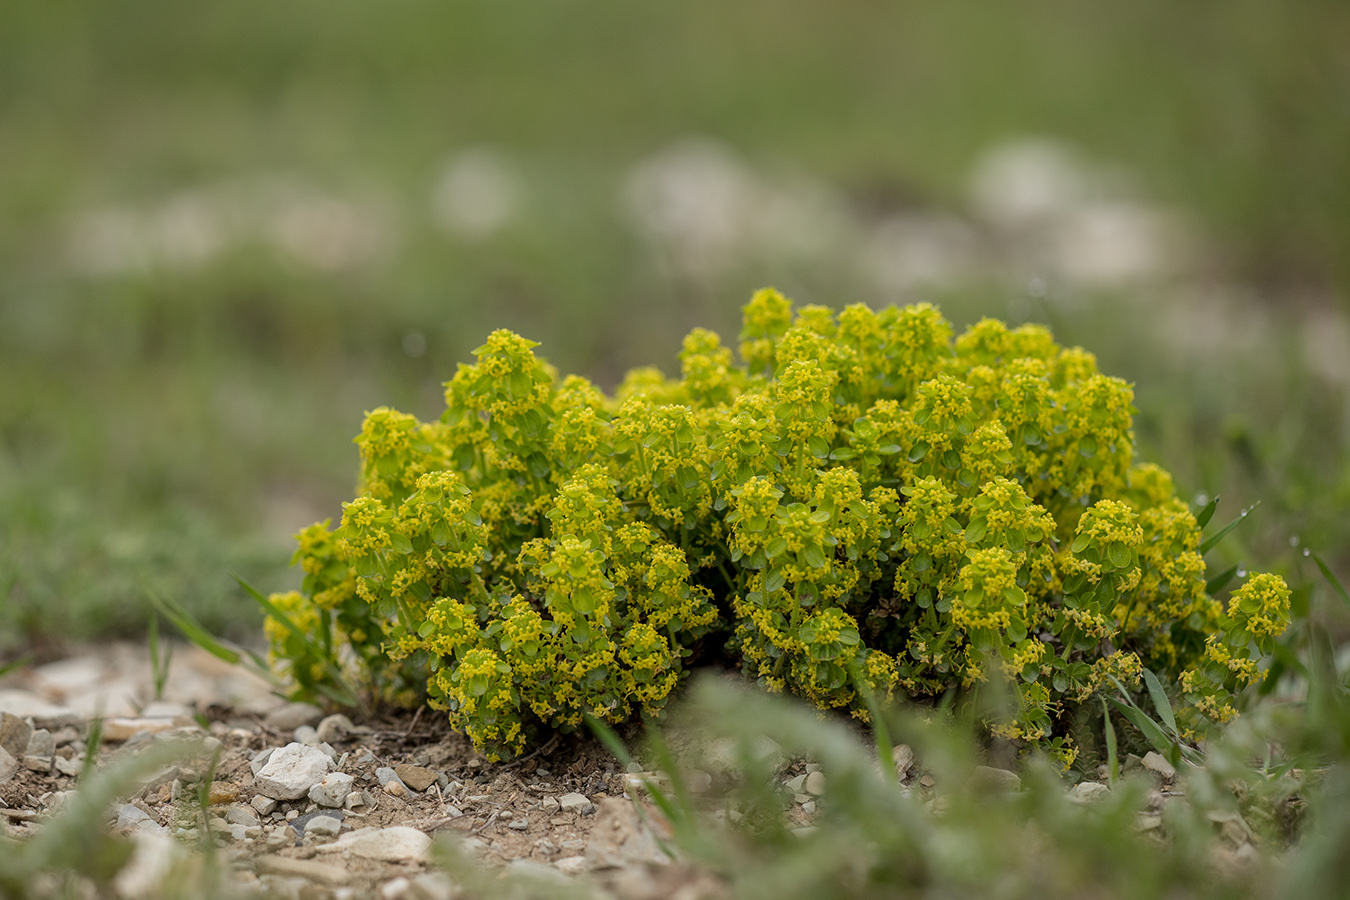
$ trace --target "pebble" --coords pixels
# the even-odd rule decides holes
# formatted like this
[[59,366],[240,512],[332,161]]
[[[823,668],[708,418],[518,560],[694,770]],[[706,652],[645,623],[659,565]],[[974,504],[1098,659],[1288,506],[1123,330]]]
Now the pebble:
[[806,774],[800,774],[789,779],[784,783],[787,788],[795,794],[803,794],[806,778]]
[[7,749],[0,747],[0,783],[8,781],[19,769],[20,765],[19,760],[14,757]]
[[426,767],[408,764],[401,764],[394,767],[394,771],[399,779],[412,790],[420,792],[427,790],[431,784],[438,782],[439,773]]
[[48,774],[51,772],[53,761],[52,757],[41,757],[29,755],[24,757],[23,763],[24,767],[31,771],[41,774]]
[[208,801],[210,805],[217,805],[238,802],[241,793],[238,785],[228,782],[212,782],[208,794]]
[[282,732],[293,732],[302,725],[315,725],[320,722],[323,717],[323,710],[313,704],[304,702],[289,702],[266,713],[264,721],[268,726]]
[[1097,802],[1106,798],[1110,793],[1110,789],[1107,785],[1096,782],[1085,781],[1077,784],[1069,791],[1069,796],[1072,800],[1083,803]]
[[514,819],[508,823],[508,828],[513,830],[522,832],[528,830],[529,826],[528,819]]
[[312,786],[320,781],[332,769],[333,760],[320,750],[297,743],[291,743],[273,753],[266,764],[255,774],[255,785],[260,793],[277,800],[293,800],[305,797]]
[[558,859],[554,861],[554,866],[567,875],[578,875],[587,868],[587,862],[584,856],[569,856]]
[[265,816],[270,815],[277,808],[278,804],[277,800],[258,793],[251,801],[251,805],[260,815]]
[[381,787],[387,788],[392,783],[397,783],[405,787],[393,767],[381,767],[376,769],[375,773],[377,780]]
[[897,775],[902,780],[906,777],[913,765],[915,757],[913,749],[908,744],[901,744],[894,747],[892,757]]
[[277,748],[269,747],[262,750],[253,756],[250,762],[250,768],[255,777],[258,773],[266,764]]
[[1152,773],[1165,783],[1172,783],[1176,777],[1176,770],[1166,759],[1155,751],[1150,751],[1143,757],[1142,762],[1143,767]]
[[581,812],[587,807],[592,806],[591,801],[584,795],[574,792],[568,792],[559,797],[558,801],[560,809],[565,812]]
[[54,759],[54,765],[57,771],[67,776],[74,777],[79,775],[83,772],[84,763],[83,758],[76,757],[68,759],[57,755]]
[[401,861],[422,861],[426,859],[428,849],[431,843],[431,837],[419,830],[405,825],[385,828],[367,828],[353,831],[328,844],[319,847],[319,851],[344,851],[360,857],[394,862]]
[[333,808],[342,807],[352,791],[354,780],[352,775],[336,772],[330,772],[317,783],[310,787],[308,794],[308,798],[322,807]]
[[37,729],[32,732],[26,748],[26,755],[40,757],[54,757],[56,746],[54,736],[46,729]]
[[228,823],[249,826],[253,826],[259,824],[259,817],[257,811],[250,807],[235,806],[226,811],[225,819]]
[[328,815],[316,815],[303,825],[305,835],[330,836],[336,835],[340,832],[342,823],[338,818]]
[[317,746],[320,742],[316,728],[309,725],[301,725],[294,730],[292,739],[296,742],[311,746]]
[[806,792],[815,796],[822,796],[825,792],[826,777],[823,771],[812,771],[805,777],[804,787]]
[[372,730],[368,727],[354,725],[348,716],[341,714],[334,714],[324,718],[317,727],[317,734],[320,741],[328,743],[340,742],[350,735],[361,735],[370,734]]

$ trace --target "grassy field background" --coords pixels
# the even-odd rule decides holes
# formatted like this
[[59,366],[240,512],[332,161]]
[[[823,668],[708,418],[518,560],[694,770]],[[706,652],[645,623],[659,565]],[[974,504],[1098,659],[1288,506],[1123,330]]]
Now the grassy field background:
[[[338,516],[355,478],[354,436],[366,409],[389,404],[430,419],[439,413],[439,386],[493,327],[508,327],[536,340],[553,364],[610,386],[634,364],[673,369],[681,335],[700,324],[734,342],[738,310],[756,287],[773,283],[804,304],[936,302],[959,327],[985,316],[1048,322],[1061,342],[1091,348],[1106,371],[1137,383],[1139,451],[1173,470],[1187,493],[1224,496],[1223,516],[1260,500],[1254,519],[1225,543],[1231,559],[1300,576],[1308,546],[1345,571],[1350,333],[1345,320],[1350,264],[1350,7],[1332,0],[1100,6],[1049,0],[1006,6],[869,2],[627,3],[236,2],[207,8],[153,0],[9,0],[0,16],[0,659],[58,653],[74,639],[145,633],[148,589],[174,595],[222,635],[256,640],[259,616],[229,576],[235,571],[266,589],[293,585],[288,534],[316,519]],[[1073,278],[1018,245],[1017,218],[993,223],[971,178],[992,149],[1022,137],[1050,137],[1082,178],[1069,199],[1181,213],[1187,240],[1157,240],[1176,257],[1114,278]]]

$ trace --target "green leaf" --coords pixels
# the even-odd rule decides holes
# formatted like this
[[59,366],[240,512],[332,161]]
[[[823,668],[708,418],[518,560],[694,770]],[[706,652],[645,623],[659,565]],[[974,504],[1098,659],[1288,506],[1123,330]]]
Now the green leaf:
[[805,550],[805,557],[807,565],[812,568],[823,568],[826,564],[826,557],[822,548],[819,544],[813,543],[807,546]]
[[1073,541],[1070,547],[1071,554],[1079,554],[1091,544],[1092,540],[1091,536],[1087,534],[1079,534]]
[[1198,549],[1199,554],[1203,556],[1239,525],[1247,516],[1254,507],[1255,503],[1252,507],[1246,510],[1231,522],[1218,532],[1201,543]]
[[774,593],[784,586],[786,577],[784,568],[780,566],[770,570],[765,577],[764,588],[765,593]]
[[914,463],[922,460],[929,450],[931,446],[926,442],[920,441],[913,444],[907,455],[909,462]]
[[771,559],[776,558],[786,551],[787,547],[787,541],[782,535],[769,540],[765,546],[764,551],[766,558]]
[[184,608],[176,601],[161,596],[146,587],[146,592],[152,604],[191,642],[212,655],[231,665],[239,664],[242,658],[239,652],[222,644],[208,631]]
[[965,529],[965,538],[967,542],[974,544],[978,543],[986,536],[987,530],[987,519],[981,517],[971,520]]
[[1173,736],[1179,733],[1170,701],[1161,683],[1155,674],[1149,668],[1143,668],[1142,674],[1154,706],[1162,722]]
[[1104,718],[1104,735],[1106,744],[1110,786],[1114,787],[1119,779],[1119,766],[1117,738],[1113,723],[1111,721],[1109,708],[1103,698],[1102,703]]
[[1118,569],[1127,568],[1131,561],[1131,554],[1128,546],[1120,542],[1112,542],[1108,547],[1108,556],[1112,565]]
[[1217,508],[1219,501],[1219,496],[1215,496],[1201,511],[1196,517],[1196,522],[1198,527],[1203,529],[1209,522],[1212,518]]

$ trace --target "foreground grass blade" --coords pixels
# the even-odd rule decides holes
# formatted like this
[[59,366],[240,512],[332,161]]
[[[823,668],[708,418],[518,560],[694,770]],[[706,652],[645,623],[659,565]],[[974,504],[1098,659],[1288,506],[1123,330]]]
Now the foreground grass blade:
[[1221,530],[1205,540],[1198,546],[1198,552],[1202,556],[1219,543],[1242,522],[1246,519],[1256,504],[1245,510],[1236,518],[1225,526]]
[[1215,496],[1196,516],[1196,522],[1198,527],[1203,529],[1209,522],[1212,518],[1217,508],[1220,498],[1219,496]]
[[1178,731],[1174,714],[1170,701],[1161,683],[1151,670],[1144,668],[1142,673],[1152,701],[1159,716],[1171,735],[1177,735]]
[[332,687],[324,685],[313,685],[314,689],[338,703],[348,706],[365,709],[365,704],[360,695],[348,682],[332,658],[316,645],[313,640],[282,611],[265,596],[240,576],[236,574],[234,578],[263,609],[299,640],[310,658],[319,663],[333,683]]
[[1113,723],[1111,721],[1109,708],[1103,698],[1102,703],[1104,719],[1104,734],[1107,753],[1110,785],[1114,787],[1119,779],[1119,764],[1117,738]]
[[226,646],[218,640],[203,627],[176,601],[169,599],[146,587],[146,592],[153,605],[191,642],[207,652],[232,665],[239,665],[243,657],[238,651]]

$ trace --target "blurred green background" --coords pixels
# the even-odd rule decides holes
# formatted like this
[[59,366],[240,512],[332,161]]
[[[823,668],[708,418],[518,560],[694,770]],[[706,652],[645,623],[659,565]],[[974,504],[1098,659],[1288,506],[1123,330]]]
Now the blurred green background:
[[366,409],[390,404],[427,418],[439,415],[439,385],[493,327],[509,327],[536,340],[556,366],[611,387],[628,366],[655,363],[671,373],[682,334],[701,324],[735,341],[739,309],[755,288],[772,283],[804,304],[937,302],[959,328],[983,316],[1048,322],[1061,342],[1093,349],[1105,371],[1137,382],[1139,453],[1171,468],[1187,496],[1223,494],[1221,520],[1259,499],[1259,514],[1223,546],[1231,559],[1298,575],[1308,545],[1343,569],[1350,558],[1346,453],[1350,403],[1350,6],[1339,0],[977,4],[879,2],[488,2],[247,0],[204,6],[157,0],[6,0],[0,19],[0,655],[53,655],[80,638],[145,633],[148,589],[174,595],[224,636],[254,640],[259,619],[229,573],[270,589],[292,586],[289,534],[316,519],[337,517],[354,484],[354,436]]

